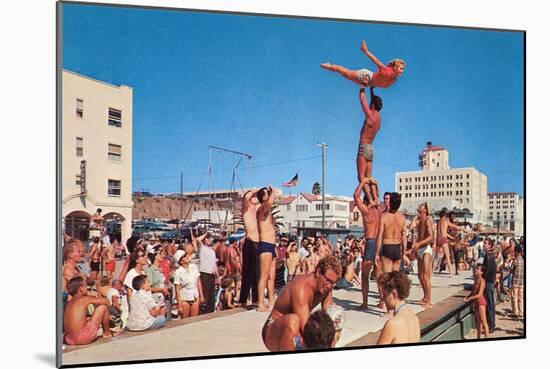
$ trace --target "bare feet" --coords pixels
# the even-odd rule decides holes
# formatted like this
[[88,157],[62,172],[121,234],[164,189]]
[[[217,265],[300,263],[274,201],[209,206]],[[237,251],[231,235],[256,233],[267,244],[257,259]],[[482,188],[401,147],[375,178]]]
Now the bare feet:
[[426,304],[427,300],[425,297],[421,299],[420,302],[422,305]]
[[434,306],[430,303],[426,302],[422,304],[422,308],[423,307],[426,309],[430,309]]
[[361,304],[361,305],[357,307],[357,310],[368,310],[368,304]]
[[104,332],[102,335],[102,338],[106,339],[111,338],[115,335],[113,334],[109,331],[106,331],[108,332]]
[[383,301],[380,301],[376,306],[377,308],[382,309],[386,306],[385,305]]
[[267,306],[268,307],[264,306],[258,306],[256,310],[259,312],[262,312],[269,311],[269,307]]

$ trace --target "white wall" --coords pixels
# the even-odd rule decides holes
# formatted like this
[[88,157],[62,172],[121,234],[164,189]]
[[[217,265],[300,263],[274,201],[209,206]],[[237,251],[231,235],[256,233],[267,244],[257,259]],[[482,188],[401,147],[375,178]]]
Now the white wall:
[[[131,235],[132,185],[132,88],[125,86],[115,86],[67,71],[62,72],[62,211],[64,217],[77,209],[91,215],[100,207],[103,215],[113,212],[120,214],[124,219],[121,230],[123,243]],[[86,160],[86,183],[87,193],[84,197],[80,195],[80,186],[75,184],[75,175],[80,173],[80,160]],[[108,107],[122,110],[122,124],[120,128],[108,125]],[[108,179],[121,180],[121,196],[108,196]],[[108,160],[108,147],[109,143],[121,146],[121,161]],[[83,156],[76,156],[76,137],[83,137]],[[76,116],[76,98],[83,99],[83,118]]]

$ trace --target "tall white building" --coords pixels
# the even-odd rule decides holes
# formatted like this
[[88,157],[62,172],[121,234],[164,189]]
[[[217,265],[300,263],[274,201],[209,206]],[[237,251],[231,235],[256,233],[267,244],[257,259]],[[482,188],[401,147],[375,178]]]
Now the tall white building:
[[513,232],[516,237],[524,234],[524,229],[523,198],[514,192],[493,192],[488,194],[488,219],[494,227],[497,225],[497,221],[500,222],[500,227],[504,227]]
[[441,146],[434,146],[429,141],[419,156],[420,171],[408,172],[398,172],[395,176],[395,191],[402,195],[402,204],[400,209],[409,212],[414,212],[420,203],[426,201],[434,211],[438,211],[445,207],[450,210],[454,208],[467,209],[473,214],[470,222],[487,224],[487,176],[472,167],[462,168],[450,168],[449,163],[449,152]]
[[[283,225],[279,228],[283,232],[291,232],[296,226],[322,228],[322,196],[304,193],[300,193],[296,196],[290,196],[282,198],[277,201],[277,208],[280,218],[276,220]],[[326,228],[349,228],[350,221],[349,216],[349,205],[352,199],[344,197],[325,195],[325,224]]]
[[131,234],[132,194],[131,188],[132,176],[132,88],[124,85],[117,86],[63,69],[62,76],[61,146],[62,196],[62,212],[64,232],[71,236],[86,240],[89,236],[89,225],[91,216],[100,208],[105,219],[115,219],[121,223],[120,232],[121,241],[124,242]]

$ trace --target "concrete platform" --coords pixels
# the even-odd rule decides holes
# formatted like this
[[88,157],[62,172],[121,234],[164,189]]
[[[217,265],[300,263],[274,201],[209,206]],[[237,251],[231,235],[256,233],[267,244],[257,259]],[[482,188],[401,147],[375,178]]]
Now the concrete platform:
[[[160,330],[141,333],[124,332],[121,336],[106,340],[101,338],[92,345],[77,347],[67,347],[63,354],[62,361],[63,365],[74,365],[92,363],[180,358],[217,355],[250,354],[267,352],[261,338],[261,329],[269,313],[260,313],[253,310],[235,309],[231,311],[209,314],[184,320],[171,322],[168,326]],[[382,328],[386,320],[381,315],[382,311],[372,306],[378,302],[375,282],[370,282],[369,311],[357,310],[361,302],[361,293],[359,288],[334,291],[334,301],[346,310],[344,329],[337,347],[373,345],[376,341],[373,335]],[[471,272],[467,271],[458,276],[433,275],[432,299],[434,304],[440,303],[452,296],[462,297],[464,286],[472,283]],[[424,310],[418,303],[423,294],[416,275],[410,275],[413,285],[407,303],[414,312],[419,313]],[[445,306],[435,306],[429,314],[439,314],[439,309],[445,309]]]

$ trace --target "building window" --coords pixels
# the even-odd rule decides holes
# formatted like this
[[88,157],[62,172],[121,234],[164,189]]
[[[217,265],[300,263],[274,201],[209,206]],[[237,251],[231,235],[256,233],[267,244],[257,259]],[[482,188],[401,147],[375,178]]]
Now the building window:
[[297,205],[296,207],[296,211],[299,212],[304,212],[308,211],[308,206],[306,205]]
[[287,205],[287,211],[290,211],[291,209],[291,205]]
[[114,161],[120,161],[121,159],[121,145],[111,144],[109,142],[108,147],[108,159]]
[[359,219],[359,212],[355,211],[353,214],[353,221],[358,221]]
[[116,109],[112,108],[108,108],[108,124],[111,126],[117,127],[121,128],[122,120],[121,116],[122,114],[121,110]]
[[76,156],[83,156],[83,138],[81,137],[76,137]]
[[108,182],[108,195],[111,196],[120,196],[121,194],[121,181],[119,180],[115,180],[109,179]]
[[76,117],[81,118],[83,118],[83,100],[81,99],[76,99]]
[[469,174],[466,174],[466,179],[469,179]]

